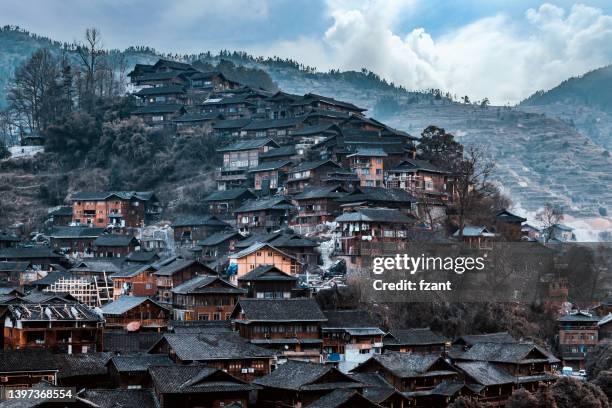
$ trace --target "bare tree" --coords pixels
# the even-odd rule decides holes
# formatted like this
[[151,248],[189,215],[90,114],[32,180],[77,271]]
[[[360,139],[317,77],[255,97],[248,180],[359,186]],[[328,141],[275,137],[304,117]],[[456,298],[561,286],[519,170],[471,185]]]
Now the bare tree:
[[542,224],[544,240],[545,242],[549,241],[552,237],[553,230],[555,225],[562,221],[564,217],[562,209],[558,206],[551,203],[546,203],[542,211],[541,211],[535,216]]
[[88,112],[92,112],[94,103],[97,83],[96,72],[99,67],[100,59],[104,52],[102,48],[102,42],[100,32],[97,28],[87,28],[85,32],[85,42],[77,44],[76,49],[81,60],[84,71],[84,86],[81,97]]
[[464,151],[463,158],[454,163],[452,171],[452,181],[454,192],[454,207],[457,209],[459,229],[459,238],[463,238],[463,230],[465,226],[466,214],[472,209],[476,202],[495,193],[498,190],[490,183],[490,178],[494,170],[495,164],[487,155],[483,149],[475,146],[468,146]]

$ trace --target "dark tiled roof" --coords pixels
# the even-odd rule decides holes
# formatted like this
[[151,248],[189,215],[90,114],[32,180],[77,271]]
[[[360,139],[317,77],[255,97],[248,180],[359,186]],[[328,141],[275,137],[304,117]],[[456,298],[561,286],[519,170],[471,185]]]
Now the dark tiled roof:
[[112,358],[112,353],[100,352],[98,353],[62,354],[53,355],[57,361],[59,369],[58,378],[78,377],[96,375],[107,375],[106,363]]
[[301,193],[295,196],[294,199],[297,200],[315,199],[324,198],[331,198],[335,199],[346,195],[346,191],[342,188],[337,186],[314,186],[307,188]]
[[145,302],[151,302],[161,308],[166,309],[167,308],[153,300],[147,297],[126,296],[122,296],[117,299],[102,306],[101,310],[104,315],[119,315],[123,314]]
[[273,198],[262,199],[250,200],[246,202],[239,208],[234,211],[236,213],[257,211],[272,210],[289,210],[294,208],[290,201],[282,197],[271,197]]
[[172,120],[175,122],[191,122],[210,121],[222,118],[221,114],[217,112],[203,112],[205,113],[197,112],[188,112]]
[[[51,212],[48,214],[51,216],[72,216],[73,211],[72,206],[62,206]],[[1,236],[0,239],[1,241]]]
[[250,322],[265,321],[285,322],[300,321],[315,321],[322,322],[327,320],[325,316],[314,299],[308,298],[295,298],[293,299],[241,299],[236,307],[244,312],[246,321]]
[[336,310],[334,311],[323,311],[327,321],[322,324],[323,329],[329,329],[334,328],[338,329],[351,328],[374,328],[378,329],[378,325],[366,310]]
[[348,203],[366,201],[404,203],[416,202],[419,201],[408,192],[402,189],[389,189],[381,187],[358,187],[352,192],[336,200],[339,202]]
[[151,332],[131,333],[124,330],[105,330],[104,335],[104,350],[116,353],[123,353],[121,354],[144,352],[148,351],[163,335],[160,333]]
[[593,313],[582,311],[572,312],[557,319],[558,322],[595,322],[599,321],[599,317]]
[[455,364],[461,371],[465,372],[468,376],[479,384],[486,386],[505,384],[510,384],[515,382],[515,378],[504,370],[488,362],[477,362],[460,362]]
[[113,247],[126,247],[130,245],[133,241],[138,242],[135,237],[131,235],[110,234],[106,234],[98,237],[93,243],[94,246]]
[[169,366],[174,364],[168,356],[155,354],[146,354],[142,353],[138,354],[119,355],[113,356],[111,360],[113,365],[115,366],[118,372],[126,373],[133,372],[140,372],[147,371],[150,366]]
[[255,196],[249,189],[245,188],[238,188],[232,189],[219,191],[215,191],[205,198],[204,201],[217,201],[234,200],[242,197],[249,198],[254,198]]
[[[276,370],[269,374],[253,381],[254,384],[260,385],[266,387],[298,391],[331,390],[345,388],[361,388],[363,385],[349,376],[342,373],[332,366],[312,363],[289,360],[285,363],[279,366]],[[335,381],[317,381],[331,373],[334,373]]]
[[20,247],[18,248],[5,248],[0,250],[0,259],[18,259],[51,258],[60,259],[65,257],[53,251],[47,247]]
[[395,167],[389,171],[421,171],[439,173],[448,173],[448,172],[436,166],[429,162],[424,160],[414,159],[405,159],[399,164]]
[[263,130],[279,128],[287,128],[297,126],[305,120],[305,115],[300,117],[294,117],[279,119],[275,119],[255,120],[251,122],[242,129],[246,130]]
[[178,71],[170,71],[168,72],[157,72],[145,73],[134,78],[135,81],[149,81],[164,80],[173,79],[185,73],[184,72]]
[[0,261],[0,271],[4,271],[25,272],[30,266],[30,262],[26,261],[26,262],[4,261]]
[[153,104],[149,105],[138,107],[131,112],[135,115],[144,114],[169,113],[173,113],[178,112],[184,109],[183,105],[179,104]]
[[283,249],[286,248],[318,247],[319,245],[316,241],[297,234],[288,234],[282,233],[276,237],[266,242],[270,243],[272,246]]
[[4,233],[5,232],[0,232],[0,241],[5,242],[19,242],[20,240],[17,236]]
[[7,305],[7,313],[10,318],[14,320],[31,321],[65,321],[94,322],[99,323],[102,319],[96,313],[80,303],[66,301],[62,303],[56,302],[27,303]]
[[346,109],[351,110],[362,112],[366,110],[355,105],[349,102],[341,101],[335,99],[331,97],[328,97],[312,93],[307,93],[299,100],[293,103],[293,105],[300,105],[309,104],[316,101],[321,101],[330,104],[342,107]]
[[50,371],[59,370],[57,362],[54,354],[47,350],[43,350],[25,349],[26,350],[6,351],[0,351],[0,373],[9,373],[17,371]]
[[453,344],[464,344],[470,346],[474,344],[483,342],[492,343],[514,343],[519,342],[511,336],[508,332],[496,332],[496,333],[465,335],[461,336],[454,341]]
[[389,155],[382,148],[364,147],[359,147],[356,152],[349,155],[347,157],[359,156],[362,157],[386,157]]
[[278,161],[260,162],[258,166],[253,168],[249,169],[249,172],[256,172],[276,170],[286,166],[288,166],[292,164],[292,162],[288,160],[276,160]]
[[385,345],[420,345],[443,344],[445,343],[445,339],[435,333],[429,328],[414,328],[410,329],[392,330],[384,340]]
[[297,154],[297,152],[294,145],[289,145],[287,146],[281,146],[277,148],[271,149],[264,153],[261,153],[259,156],[260,160],[286,156],[293,156]]
[[242,235],[236,231],[231,231],[227,232],[220,232],[213,234],[209,236],[203,240],[197,241],[197,245],[202,246],[214,246],[233,238],[240,239],[242,238]]
[[40,304],[55,303],[63,305],[69,305],[76,302],[76,300],[73,296],[66,292],[62,292],[32,291],[27,295],[23,297],[24,301],[31,304]]
[[236,142],[231,145],[221,149],[217,149],[218,152],[225,152],[240,151],[257,149],[270,144],[274,146],[274,147],[278,147],[278,145],[273,139],[269,138],[261,138],[255,139],[244,140]]
[[[373,356],[363,364],[368,364],[369,360],[374,360],[387,370],[400,378],[420,377],[426,375],[430,372],[430,367],[439,362],[444,362],[444,359],[438,354],[417,354],[393,352],[386,352],[386,353]],[[453,374],[454,371],[447,362],[448,368],[444,370],[434,370],[440,372],[446,374]],[[354,371],[359,371],[360,364]]]
[[152,390],[146,389],[85,389],[78,396],[88,402],[92,403],[95,407],[104,408],[122,408],[127,407],[150,408],[158,408],[158,404]]
[[194,366],[179,366],[151,367],[149,370],[155,389],[160,393],[165,394],[190,393],[188,394],[209,393],[240,392],[248,392],[256,388],[243,381],[232,376],[224,371],[213,368],[196,365]]
[[248,255],[263,248],[267,248],[271,249],[280,253],[287,258],[297,261],[297,258],[267,243],[258,242],[238,252],[234,253],[229,256],[230,259],[238,259]]
[[126,260],[130,262],[154,262],[159,257],[155,251],[137,250],[139,251],[132,251],[127,255]]
[[40,286],[48,286],[53,284],[62,279],[68,279],[73,277],[72,273],[65,271],[59,271],[55,272],[50,272],[45,276],[30,283],[33,285]]
[[227,332],[200,332],[196,333],[185,333],[165,334],[162,341],[166,341],[170,347],[176,354],[178,358],[184,361],[210,361],[222,359],[240,359],[263,358],[271,358],[275,355],[273,351],[257,346],[240,337],[238,333],[234,332],[229,333]]
[[519,216],[510,212],[509,211],[504,209],[496,214],[496,217],[499,221],[515,223],[516,222],[521,223],[527,221],[527,219]]
[[158,269],[154,265],[150,264],[135,264],[133,265],[124,265],[120,271],[116,272],[112,275],[111,279],[120,278],[126,278],[133,277],[147,270],[148,269],[152,269],[150,270],[155,271]]
[[306,136],[319,134],[327,132],[337,133],[341,132],[339,127],[332,123],[323,123],[315,125],[307,126],[297,130],[292,133],[293,136]]
[[171,226],[174,228],[178,227],[193,226],[212,226],[225,228],[229,228],[229,224],[228,224],[214,216],[208,215],[204,216],[188,216],[182,217],[173,222]]
[[260,265],[238,279],[238,281],[296,281],[298,277],[295,277],[280,270],[272,265]]
[[154,193],[150,191],[100,191],[96,192],[82,191],[73,193],[70,197],[71,201],[94,201],[107,200],[113,197],[116,197],[123,200],[130,200],[135,199],[143,201],[148,201],[155,198]]
[[336,218],[335,222],[380,222],[402,224],[413,224],[415,220],[407,216],[397,209],[379,208],[363,208],[353,212],[346,212]]
[[172,84],[170,85],[155,87],[144,88],[139,91],[134,94],[140,96],[159,95],[170,94],[185,93],[184,87],[181,85]]
[[217,293],[224,294],[242,294],[246,293],[246,290],[241,289],[222,279],[217,276],[209,276],[201,275],[203,276],[198,276],[177,286],[172,289],[172,293],[183,294],[213,294]]
[[298,172],[316,169],[324,165],[330,164],[333,166],[340,168],[341,166],[333,161],[331,160],[320,160],[322,161],[303,162],[296,166],[291,169],[291,172]]
[[104,232],[104,228],[91,227],[79,226],[64,226],[60,227],[54,227],[48,235],[52,238],[95,238],[99,236]]
[[381,408],[381,406],[367,398],[353,389],[336,389],[333,391],[318,399],[306,407],[309,408],[324,408],[345,407],[358,406],[364,408]]
[[539,361],[548,361],[551,356],[544,350],[532,343],[476,343],[468,350],[461,355],[461,360],[485,361],[503,363],[511,363],[516,364],[523,363],[527,363]]
[[180,271],[195,264],[196,265],[201,268],[203,272],[207,272],[214,275],[214,271],[213,271],[205,265],[195,260],[190,260],[179,258],[177,258],[167,263],[160,264],[157,271],[153,273],[158,276],[171,276]]
[[247,125],[251,121],[250,117],[245,119],[241,119],[223,120],[217,121],[213,124],[213,128],[217,130],[230,129],[240,129]]

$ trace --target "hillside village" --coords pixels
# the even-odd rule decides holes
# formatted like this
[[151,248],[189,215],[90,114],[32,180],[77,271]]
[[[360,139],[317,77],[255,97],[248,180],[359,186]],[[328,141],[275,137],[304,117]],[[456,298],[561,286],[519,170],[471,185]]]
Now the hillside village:
[[[459,407],[465,401],[482,406],[504,406],[510,397],[525,390],[539,397],[563,392],[564,387],[583,387],[606,404],[607,396],[590,384],[597,375],[589,356],[609,352],[612,333],[612,298],[606,292],[605,271],[595,300],[574,305],[562,265],[540,283],[547,294],[552,340],[499,331],[471,330],[451,335],[426,327],[387,320],[377,308],[350,298],[350,292],[361,274],[370,271],[373,257],[397,254],[416,241],[460,243],[477,252],[491,251],[497,243],[523,243],[556,251],[575,240],[571,228],[552,216],[545,228],[503,206],[504,197],[479,195],[479,208],[464,196],[478,192],[477,179],[463,180],[457,169],[427,154],[427,140],[439,141],[447,135],[442,128],[425,127],[420,137],[399,130],[366,115],[366,108],[315,93],[295,94],[246,86],[217,71],[203,71],[187,63],[161,59],[153,64],[137,64],[129,74],[130,119],[177,139],[202,138],[215,141],[214,191],[202,198],[202,210],[176,214],[166,223],[165,204],[156,191],[82,190],[70,192],[65,205],[49,208],[48,219],[29,235],[17,226],[0,234],[0,315],[5,323],[0,341],[0,388],[75,386],[80,393],[74,406],[106,406],[104,401],[131,401],[134,406],[277,407]],[[34,132],[22,138],[22,145],[13,148],[18,160],[33,160],[46,149],[45,136]]]

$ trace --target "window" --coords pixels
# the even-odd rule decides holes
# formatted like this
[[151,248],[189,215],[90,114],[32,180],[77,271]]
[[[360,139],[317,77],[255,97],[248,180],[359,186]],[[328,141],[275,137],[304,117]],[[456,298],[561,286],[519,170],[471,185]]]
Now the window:
[[155,122],[159,122],[164,121],[164,116],[162,115],[154,115],[156,116],[152,116],[152,121]]
[[209,315],[207,314],[198,314],[198,320],[203,321],[208,321],[209,319]]

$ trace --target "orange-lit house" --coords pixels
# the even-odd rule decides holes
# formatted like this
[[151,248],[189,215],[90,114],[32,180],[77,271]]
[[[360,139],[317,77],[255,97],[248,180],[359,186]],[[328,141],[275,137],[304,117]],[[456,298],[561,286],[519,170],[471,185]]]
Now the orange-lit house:
[[139,227],[144,225],[147,220],[155,218],[161,211],[159,202],[153,192],[115,191],[108,191],[104,192],[75,192],[70,199],[73,203],[72,220],[74,224],[101,227],[114,226],[119,227]]
[[381,148],[361,148],[355,153],[348,155],[349,166],[358,176],[360,180],[360,186],[369,187],[380,187],[384,186],[384,159],[389,155]]
[[237,279],[245,275],[249,272],[261,265],[272,265],[284,272],[293,275],[300,273],[303,265],[293,256],[267,243],[255,243],[247,248],[229,256],[230,264],[235,266],[230,266],[230,270],[235,271],[231,278],[232,283],[237,282]]
[[222,279],[217,276],[212,276],[202,275],[189,280],[172,289],[172,302],[175,320],[228,320],[231,313],[240,297],[246,295],[246,290],[241,289]]

